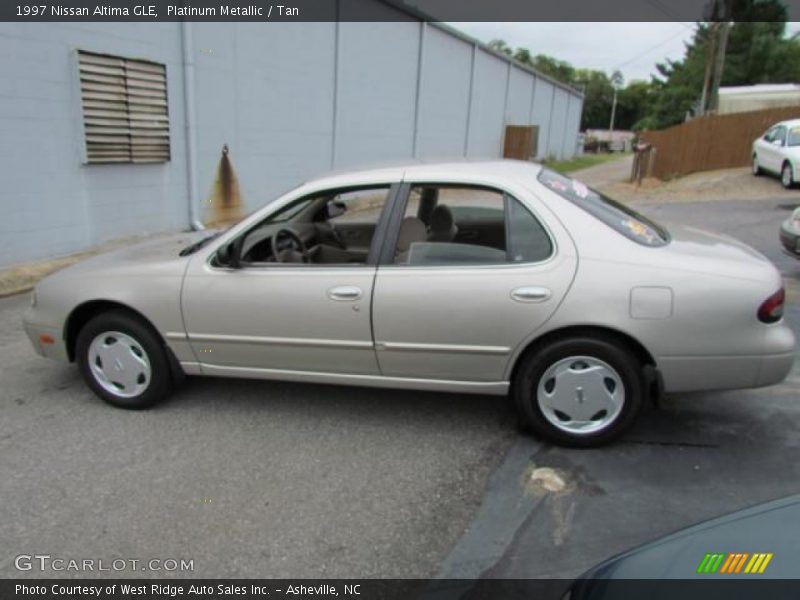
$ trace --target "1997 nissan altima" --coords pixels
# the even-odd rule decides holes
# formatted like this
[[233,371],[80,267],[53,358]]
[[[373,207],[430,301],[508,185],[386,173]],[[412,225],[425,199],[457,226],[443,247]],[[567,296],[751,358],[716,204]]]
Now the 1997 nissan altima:
[[661,387],[667,392],[766,386],[783,380],[793,363],[794,335],[782,319],[784,295],[780,273],[761,254],[731,238],[686,227],[664,228],[567,177],[530,163],[503,161],[385,168],[337,175],[305,183],[222,233],[184,235],[95,257],[45,278],[36,288],[24,325],[36,350],[46,357],[77,362],[92,391],[120,408],[144,408],[165,397],[182,374],[244,377],[504,395],[511,392],[524,424],[536,434],[559,443],[587,446],[609,441],[630,426],[646,396]]

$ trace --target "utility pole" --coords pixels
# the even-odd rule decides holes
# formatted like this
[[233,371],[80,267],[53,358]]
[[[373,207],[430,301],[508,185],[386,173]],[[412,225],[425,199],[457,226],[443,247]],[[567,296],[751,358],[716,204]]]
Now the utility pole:
[[717,37],[715,62],[713,79],[709,101],[709,110],[716,110],[718,106],[718,93],[722,78],[724,67],[728,36],[730,28],[730,20],[732,16],[732,0],[716,0],[715,13],[720,3],[723,4],[722,11],[722,20],[717,25],[718,33]]
[[610,153],[613,140],[613,135],[618,91],[622,88],[624,81],[623,74],[617,70],[613,72],[610,79],[613,90],[613,95],[611,112],[609,130],[609,151]]
[[712,66],[712,59],[714,53],[717,31],[717,22],[710,24],[707,31],[707,36],[705,58],[705,65],[703,85],[699,109],[699,115],[701,116],[705,114],[708,104],[709,87],[711,82]]
[[613,151],[611,150],[613,139],[613,132],[614,128],[615,116],[617,101],[617,88],[618,87],[614,86],[614,90],[612,104],[609,129],[609,152]]

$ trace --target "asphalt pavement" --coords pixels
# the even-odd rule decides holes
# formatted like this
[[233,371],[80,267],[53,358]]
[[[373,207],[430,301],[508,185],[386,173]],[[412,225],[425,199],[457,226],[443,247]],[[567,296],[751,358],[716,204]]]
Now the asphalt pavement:
[[[563,450],[518,434],[510,408],[502,398],[221,379],[190,379],[169,402],[147,412],[120,411],[103,404],[84,387],[75,368],[46,361],[33,353],[19,323],[29,297],[23,295],[0,300],[0,541],[0,577],[82,575],[68,572],[17,572],[14,556],[39,552],[62,558],[193,559],[192,572],[112,572],[99,575],[222,577],[572,577],[609,555],[702,519],[800,490],[798,455],[800,367],[781,385],[759,390],[671,395],[659,409],[649,408],[622,442],[597,450]],[[784,272],[789,293],[788,320],[800,334],[800,263],[779,253],[777,227],[792,203],[776,201],[650,204],[642,209],[657,219],[674,220],[731,233],[766,253]]]
[[224,577],[423,577],[433,575],[438,563],[461,535],[479,505],[488,476],[503,458],[515,435],[511,414],[502,398],[221,379],[189,380],[170,401],[150,411],[136,412],[113,409],[88,392],[75,368],[36,357],[22,331],[20,319],[29,299],[26,295],[0,300],[0,539],[0,577],[81,576],[73,572],[18,572],[13,564],[16,555],[42,553],[66,559],[193,559],[193,572],[138,572],[128,569],[99,575]]
[[[619,443],[600,449],[574,450],[560,448],[519,437],[489,483],[485,500],[469,530],[441,565],[438,578],[574,578],[594,564],[613,555],[689,525],[768,500],[800,493],[800,465],[796,459],[800,450],[800,359],[796,359],[793,371],[783,384],[755,390],[668,395],[658,409],[648,406],[635,426]],[[657,220],[680,222],[733,235],[764,253],[783,272],[787,291],[786,318],[800,339],[800,261],[782,254],[777,235],[779,224],[800,201],[800,191],[796,202],[776,200],[693,202],[642,205],[636,208]],[[544,485],[554,477],[556,485]]]

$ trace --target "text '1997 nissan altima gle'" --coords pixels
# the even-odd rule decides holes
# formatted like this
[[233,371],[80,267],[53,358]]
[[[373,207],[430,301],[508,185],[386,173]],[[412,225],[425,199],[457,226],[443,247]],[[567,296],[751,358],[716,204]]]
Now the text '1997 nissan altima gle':
[[512,396],[524,425],[535,434],[557,443],[586,446],[608,442],[630,427],[646,398],[652,393],[759,387],[781,382],[791,369],[796,341],[783,319],[784,291],[780,274],[764,256],[732,238],[687,227],[663,227],[569,178],[529,162],[497,162],[415,165],[340,174],[305,183],[223,232],[187,234],[94,257],[48,277],[37,285],[24,325],[36,350],[45,357],[77,362],[89,387],[108,403],[125,408],[145,408],[164,398],[184,375],[227,376]]

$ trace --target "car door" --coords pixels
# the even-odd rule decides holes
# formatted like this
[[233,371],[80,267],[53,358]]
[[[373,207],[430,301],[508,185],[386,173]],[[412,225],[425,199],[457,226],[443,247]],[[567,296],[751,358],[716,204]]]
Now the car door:
[[770,129],[764,136],[760,148],[760,157],[763,167],[768,170],[775,173],[779,172],[781,167],[781,153],[785,128],[780,126],[777,126]]
[[[182,306],[187,337],[204,372],[211,374],[245,375],[301,373],[342,373],[360,375],[376,375],[378,370],[373,343],[370,316],[370,307],[377,262],[370,257],[362,263],[323,264],[261,263],[243,264],[238,268],[217,266],[212,255],[205,259],[192,260],[187,270],[182,297]],[[372,239],[367,243],[378,244],[375,229],[383,214],[386,202],[397,187],[370,186],[382,194],[381,206],[373,207]]]
[[[558,222],[549,214],[549,221],[541,217],[547,210],[528,192],[519,189],[517,196],[501,188],[421,181],[405,184],[381,258],[373,298],[373,323],[376,352],[383,376],[478,382],[501,382],[507,377],[506,370],[513,352],[550,318],[567,291],[573,279],[577,263],[574,244]],[[438,227],[428,211],[419,210],[425,199],[435,195],[444,224],[451,227]]]

